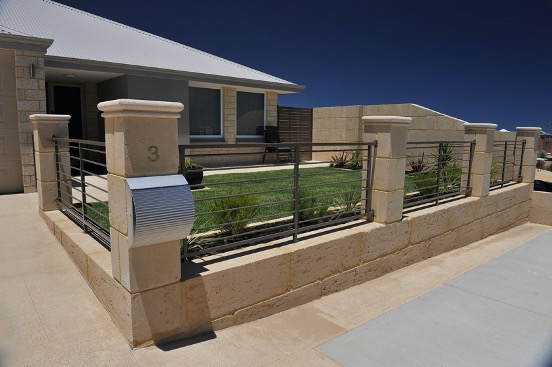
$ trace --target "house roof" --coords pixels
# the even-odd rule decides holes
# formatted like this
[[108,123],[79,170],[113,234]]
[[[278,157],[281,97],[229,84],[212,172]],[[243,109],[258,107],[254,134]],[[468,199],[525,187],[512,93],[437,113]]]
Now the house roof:
[[140,67],[151,70],[162,70],[192,76],[218,76],[225,78],[259,82],[282,87],[291,91],[300,91],[303,87],[279,78],[170,40],[67,6],[48,0],[0,0],[0,33],[55,40],[47,50],[46,59],[51,61],[88,62],[95,65],[107,65]]

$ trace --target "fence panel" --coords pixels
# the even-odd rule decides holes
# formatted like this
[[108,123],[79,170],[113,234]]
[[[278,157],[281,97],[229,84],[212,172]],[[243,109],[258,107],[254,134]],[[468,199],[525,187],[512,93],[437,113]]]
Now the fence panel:
[[[312,108],[302,108],[278,106],[277,115],[280,137],[283,142],[291,142],[312,143],[313,110]],[[302,161],[307,161],[312,159],[312,152],[306,147],[301,150],[300,159]]]
[[54,138],[56,162],[57,200],[60,210],[80,225],[85,233],[88,233],[110,250],[108,198],[106,171],[106,162],[105,143],[96,141]]
[[[279,155],[278,159],[265,159],[275,164],[243,165],[218,167],[216,163],[202,168],[203,182],[191,185],[194,197],[196,217],[191,234],[184,240],[182,257],[187,258],[269,241],[274,239],[291,237],[295,242],[301,233],[363,218],[371,220],[371,184],[374,143],[356,143],[324,143],[238,144],[181,146],[182,151],[189,153],[185,157],[189,161],[200,160],[208,155],[206,162],[217,162],[216,156],[237,155]],[[312,152],[313,148],[324,149],[334,154],[333,160],[322,162],[304,162],[299,158],[302,151]],[[196,169],[189,169],[183,164],[184,177]],[[264,148],[260,153],[251,147]],[[206,148],[211,148],[212,152],[206,153]],[[220,148],[224,148],[225,152],[221,153]],[[242,159],[247,161],[260,159]]]
[[525,141],[507,140],[499,140],[494,142],[493,147],[493,155],[491,169],[491,177],[490,188],[499,188],[507,184],[515,182],[520,182],[522,178],[522,168],[523,154],[525,146]]
[[407,156],[405,180],[405,194],[403,205],[404,209],[425,205],[438,205],[440,200],[469,194],[471,189],[470,183],[471,169],[474,152],[475,142],[454,141],[436,142],[407,142]]

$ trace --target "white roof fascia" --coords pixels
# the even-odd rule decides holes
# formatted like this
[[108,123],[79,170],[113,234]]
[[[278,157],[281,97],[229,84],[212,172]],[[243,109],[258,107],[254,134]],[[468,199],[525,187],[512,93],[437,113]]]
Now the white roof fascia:
[[231,77],[217,75],[196,73],[183,71],[164,69],[134,65],[120,64],[89,60],[72,59],[56,56],[45,55],[45,66],[66,69],[98,71],[121,74],[127,74],[150,77],[158,77],[211,83],[221,85],[250,87],[253,88],[267,90],[272,90],[283,93],[296,93],[301,91],[306,87],[291,83],[281,83]]
[[27,51],[46,52],[48,48],[53,44],[53,40],[34,37],[16,34],[0,32],[0,48],[5,49],[10,49]]

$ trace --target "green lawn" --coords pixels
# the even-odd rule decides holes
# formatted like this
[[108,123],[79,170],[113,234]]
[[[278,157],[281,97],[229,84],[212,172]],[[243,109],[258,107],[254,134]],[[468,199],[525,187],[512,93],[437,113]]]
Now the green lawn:
[[[213,200],[208,200],[221,196],[240,195],[264,192],[255,195],[260,204],[270,204],[261,207],[256,211],[253,221],[270,216],[266,220],[284,217],[292,214],[292,204],[284,201],[293,201],[294,184],[293,169],[245,173],[234,173],[206,176],[203,181],[206,189],[193,191],[197,219],[194,227],[199,227],[209,219],[199,214],[211,211]],[[318,199],[317,205],[334,205],[345,200],[343,192],[352,190],[361,191],[361,171],[344,170],[326,167],[321,168],[301,168],[299,174],[299,185],[302,197],[310,196],[329,195]],[[230,181],[247,181],[233,184],[222,184]]]
[[[195,190],[192,193],[195,203],[196,220],[194,227],[199,228],[210,223],[209,215],[200,215],[212,210],[213,198],[223,196],[250,194],[257,192],[265,192],[261,194],[255,194],[259,204],[268,204],[257,209],[251,221],[263,221],[280,218],[292,215],[292,203],[284,202],[293,200],[294,184],[293,169],[245,173],[233,173],[205,176],[203,182],[205,189]],[[317,200],[316,205],[336,206],[339,202],[347,201],[345,192],[354,190],[360,193],[361,185],[361,172],[349,170],[324,167],[320,168],[300,168],[299,185],[302,197],[328,195]],[[102,227],[109,230],[109,221],[90,209],[86,213]],[[88,203],[93,208],[108,217],[108,206],[107,202]],[[232,184],[223,184],[232,181],[246,181]],[[316,185],[320,186],[308,188]]]

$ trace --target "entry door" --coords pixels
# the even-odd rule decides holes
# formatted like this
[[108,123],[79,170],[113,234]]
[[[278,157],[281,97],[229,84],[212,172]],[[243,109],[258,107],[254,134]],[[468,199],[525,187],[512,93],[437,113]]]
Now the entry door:
[[20,144],[18,127],[16,97],[14,56],[12,51],[0,51],[0,194],[23,192],[23,180],[20,150]]
[[82,89],[80,86],[76,86],[61,84],[53,84],[49,84],[49,112],[53,114],[65,115],[70,115],[71,117],[69,124],[69,137],[72,139],[82,139],[86,137],[83,134],[82,103],[82,97],[81,99]]

